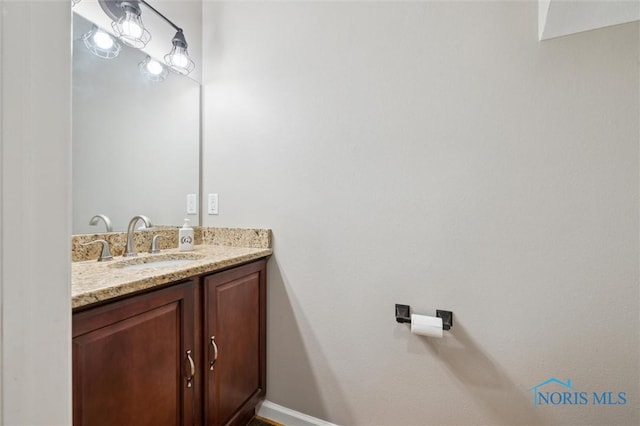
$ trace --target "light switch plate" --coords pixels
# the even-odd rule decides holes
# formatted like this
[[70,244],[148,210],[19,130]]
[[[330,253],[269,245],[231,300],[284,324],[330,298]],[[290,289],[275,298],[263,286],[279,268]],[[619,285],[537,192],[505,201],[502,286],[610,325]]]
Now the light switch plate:
[[208,214],[211,215],[218,215],[218,194],[208,194]]
[[195,194],[187,194],[187,214],[192,215],[198,214],[197,213],[197,195]]

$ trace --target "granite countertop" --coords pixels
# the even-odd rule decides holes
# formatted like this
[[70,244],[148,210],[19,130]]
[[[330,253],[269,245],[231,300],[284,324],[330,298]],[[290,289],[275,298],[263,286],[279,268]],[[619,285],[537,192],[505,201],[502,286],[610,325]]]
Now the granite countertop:
[[[115,257],[113,261],[99,262],[91,260],[72,263],[72,307],[76,308],[147,289],[164,284],[181,280],[196,275],[208,273],[268,256],[272,254],[272,250],[268,248],[254,248],[204,244],[195,246],[192,252],[180,252],[176,249],[167,249],[157,254],[139,253],[137,257]],[[145,263],[154,257],[162,260],[189,259],[194,261],[166,266],[146,266],[138,269],[123,267],[127,265]]]

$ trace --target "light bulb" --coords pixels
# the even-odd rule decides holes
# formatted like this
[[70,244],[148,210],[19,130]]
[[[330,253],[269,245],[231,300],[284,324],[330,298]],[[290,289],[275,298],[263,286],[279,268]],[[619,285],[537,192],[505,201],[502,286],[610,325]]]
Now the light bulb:
[[114,44],[114,42],[111,36],[106,33],[101,31],[97,31],[93,36],[93,40],[96,46],[100,47],[99,48],[107,50],[112,48]]
[[172,61],[173,65],[182,68],[186,68],[189,63],[189,60],[184,54],[178,53],[174,55],[173,54]]
[[87,32],[81,37],[85,45],[90,52],[99,57],[109,59],[117,57],[121,48],[120,44],[108,33],[94,26],[91,30]]
[[146,65],[148,72],[154,75],[158,75],[161,74],[164,68],[163,67],[160,63],[154,60],[150,60]]
[[195,66],[194,62],[189,56],[187,50],[187,43],[182,30],[178,30],[172,40],[173,48],[164,58],[165,62],[169,66],[172,71],[182,75],[187,75],[192,72]]
[[134,2],[122,1],[120,4],[123,14],[115,21],[111,24],[114,31],[122,42],[127,45],[136,48],[143,48],[150,41],[151,37],[149,31],[145,28],[141,18],[141,14],[138,5]]
[[142,27],[136,23],[134,19],[125,19],[122,25],[123,34],[129,37],[137,39],[142,37],[143,33]]
[[147,79],[154,82],[160,82],[165,80],[168,74],[168,70],[163,64],[147,55],[144,61],[139,64],[139,69],[142,75]]

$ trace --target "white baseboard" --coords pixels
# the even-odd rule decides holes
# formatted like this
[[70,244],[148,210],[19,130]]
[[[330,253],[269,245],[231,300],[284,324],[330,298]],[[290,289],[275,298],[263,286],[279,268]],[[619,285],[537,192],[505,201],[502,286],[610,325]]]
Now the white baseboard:
[[256,414],[261,417],[272,420],[287,426],[337,426],[337,425],[296,411],[274,403],[267,400],[264,400],[257,408]]

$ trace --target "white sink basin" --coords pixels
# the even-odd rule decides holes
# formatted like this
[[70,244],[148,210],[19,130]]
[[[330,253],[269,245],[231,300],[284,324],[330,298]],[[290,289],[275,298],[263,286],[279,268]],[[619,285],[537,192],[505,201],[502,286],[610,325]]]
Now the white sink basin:
[[142,257],[127,259],[111,264],[110,267],[119,269],[130,270],[138,270],[154,268],[174,268],[187,266],[200,260],[203,256],[191,253],[160,255],[156,256]]

